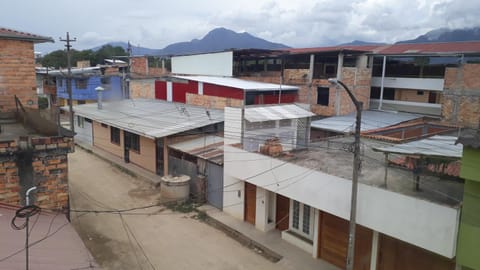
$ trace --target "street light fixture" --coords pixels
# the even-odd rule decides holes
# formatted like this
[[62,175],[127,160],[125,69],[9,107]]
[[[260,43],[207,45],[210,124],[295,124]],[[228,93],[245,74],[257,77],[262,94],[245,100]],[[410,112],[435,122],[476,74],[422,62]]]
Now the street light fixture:
[[361,120],[361,115],[362,111],[363,103],[357,100],[353,93],[344,83],[339,80],[334,78],[329,78],[328,82],[335,85],[341,85],[347,92],[349,96],[354,104],[356,108],[356,121],[354,137],[355,138],[354,145],[353,175],[352,180],[351,205],[349,228],[349,234],[347,254],[346,267],[347,270],[353,270],[354,258],[355,237],[356,221],[356,216],[358,184],[358,175],[360,168],[360,142]]

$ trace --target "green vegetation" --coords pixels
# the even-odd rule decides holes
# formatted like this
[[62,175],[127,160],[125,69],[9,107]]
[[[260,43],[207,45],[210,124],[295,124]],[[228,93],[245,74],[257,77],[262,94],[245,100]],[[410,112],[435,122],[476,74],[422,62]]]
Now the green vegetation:
[[[122,47],[118,46],[105,45],[96,51],[90,50],[84,50],[80,51],[74,50],[71,51],[71,60],[72,66],[75,66],[76,62],[79,61],[89,60],[92,67],[98,64],[103,64],[104,59],[110,59],[114,56],[127,56],[128,54]],[[66,51],[62,50],[58,50],[50,53],[37,60],[42,66],[46,67],[63,68],[67,67],[67,55]]]
[[38,99],[38,108],[41,109],[47,109],[48,107],[48,99],[47,97],[43,97],[39,96]]

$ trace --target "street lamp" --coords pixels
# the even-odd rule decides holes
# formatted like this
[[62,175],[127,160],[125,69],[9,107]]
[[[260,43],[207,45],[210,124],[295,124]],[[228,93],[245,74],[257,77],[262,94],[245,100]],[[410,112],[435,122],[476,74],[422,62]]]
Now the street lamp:
[[97,96],[98,98],[97,103],[97,107],[100,111],[102,108],[102,101],[103,91],[106,90],[102,87],[100,86],[96,87],[95,89],[97,92]]
[[339,80],[334,78],[331,78],[327,81],[335,85],[341,85],[347,92],[349,96],[354,104],[356,108],[356,121],[354,137],[355,138],[354,145],[353,175],[352,180],[351,205],[349,228],[349,234],[347,254],[346,267],[347,270],[353,270],[354,258],[355,237],[356,221],[356,209],[357,203],[358,181],[358,175],[360,168],[360,142],[361,120],[361,115],[362,111],[363,103],[357,100],[357,99],[348,87],[344,83]]

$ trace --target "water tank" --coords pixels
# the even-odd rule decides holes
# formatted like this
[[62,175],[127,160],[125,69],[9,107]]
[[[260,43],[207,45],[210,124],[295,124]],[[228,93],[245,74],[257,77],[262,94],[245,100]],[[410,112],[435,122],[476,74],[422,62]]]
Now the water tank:
[[182,175],[176,176],[169,175],[161,178],[161,184],[160,188],[161,200],[162,202],[179,201],[187,201],[189,197],[190,189],[190,177],[186,175]]

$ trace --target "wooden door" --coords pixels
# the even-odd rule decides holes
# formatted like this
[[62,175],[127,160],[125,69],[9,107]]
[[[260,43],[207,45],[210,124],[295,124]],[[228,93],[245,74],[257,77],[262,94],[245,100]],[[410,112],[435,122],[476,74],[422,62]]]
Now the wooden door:
[[[318,241],[319,245],[318,252],[318,257],[319,257],[341,268],[345,268],[347,255],[349,228],[349,223],[348,221],[324,212],[320,212],[319,219],[319,237]],[[371,230],[357,224],[356,228],[354,266],[354,270],[370,270],[370,265],[372,238],[373,233]]]
[[244,216],[244,220],[251,224],[255,225],[256,205],[256,186],[252,184],[245,182],[245,196],[244,201],[245,207]]
[[286,230],[289,228],[289,214],[290,202],[289,198],[286,197],[279,194],[276,194],[276,218],[275,220],[276,224],[276,228],[281,231]]
[[394,238],[389,237],[385,235],[381,235],[379,241],[378,270],[451,270],[455,269],[455,262],[449,259],[412,245]]

